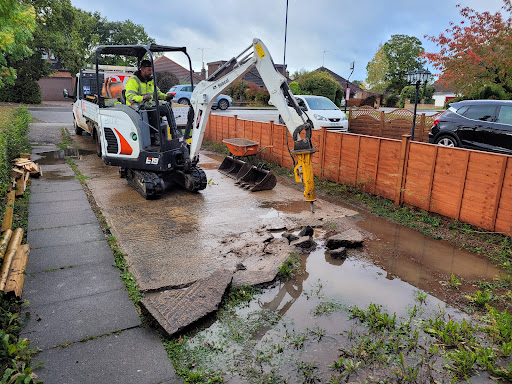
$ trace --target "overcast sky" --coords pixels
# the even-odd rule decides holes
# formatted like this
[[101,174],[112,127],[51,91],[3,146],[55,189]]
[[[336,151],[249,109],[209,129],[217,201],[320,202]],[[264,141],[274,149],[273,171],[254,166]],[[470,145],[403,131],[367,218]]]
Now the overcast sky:
[[[377,0],[288,0],[288,22],[286,52],[286,63],[291,74],[298,69],[313,70],[323,65],[346,79],[350,73],[350,62],[355,61],[355,70],[350,80],[366,80],[366,64],[374,57],[380,43],[385,44],[395,33],[418,37],[428,52],[436,52],[438,48],[427,40],[424,35],[438,35],[449,27],[450,20],[456,22],[461,20],[456,4],[468,5],[478,11],[498,12],[503,4],[502,0],[432,0],[428,1],[400,0],[387,1]],[[191,57],[194,70],[201,70],[202,54],[205,62],[225,60],[237,55],[251,44],[253,37],[258,37],[266,44],[276,64],[283,62],[286,12],[286,0],[175,0],[171,1],[155,0],[147,1],[71,0],[74,6],[90,12],[96,11],[111,21],[123,21],[128,19],[143,26],[148,34],[160,45],[186,46]],[[182,64],[177,57],[171,57]]]

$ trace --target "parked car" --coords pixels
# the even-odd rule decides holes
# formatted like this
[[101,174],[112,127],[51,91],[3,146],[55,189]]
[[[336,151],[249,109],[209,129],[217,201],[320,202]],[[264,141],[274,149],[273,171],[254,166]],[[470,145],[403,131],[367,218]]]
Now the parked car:
[[450,104],[449,108],[434,122],[429,134],[429,142],[450,147],[461,147],[508,154],[512,154],[512,101],[506,100],[466,100]]
[[[299,106],[307,115],[313,123],[313,129],[321,129],[324,127],[328,130],[333,131],[344,132],[348,132],[348,120],[346,114],[342,111],[329,99],[323,96],[303,95],[295,95],[295,97]],[[282,116],[279,116],[279,122],[283,124]]]
[[[173,101],[184,105],[190,105],[190,100],[193,89],[189,83],[184,85],[177,85],[172,87],[166,94],[171,94],[174,96]],[[230,96],[222,94],[220,94],[213,103],[212,108],[214,109],[218,108],[222,110],[228,109],[232,104],[232,100]]]

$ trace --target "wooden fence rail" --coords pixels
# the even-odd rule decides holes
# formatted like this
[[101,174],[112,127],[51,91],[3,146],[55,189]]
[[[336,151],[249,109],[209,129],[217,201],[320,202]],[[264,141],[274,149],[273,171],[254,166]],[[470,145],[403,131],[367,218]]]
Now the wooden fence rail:
[[[403,203],[478,226],[487,230],[512,235],[512,156],[456,148],[443,147],[410,140],[410,135],[402,135],[400,140],[359,134],[330,132],[324,129],[320,131],[313,131],[312,140],[318,151],[312,158],[314,175],[339,183],[354,186],[364,191],[390,199],[398,205]],[[218,143],[227,138],[241,137],[258,141],[262,147],[272,145],[271,150],[263,151],[259,156],[264,159],[291,168],[293,163],[288,152],[287,140],[292,147],[293,142],[285,126],[277,124],[246,121],[237,118],[211,115],[204,138]]]

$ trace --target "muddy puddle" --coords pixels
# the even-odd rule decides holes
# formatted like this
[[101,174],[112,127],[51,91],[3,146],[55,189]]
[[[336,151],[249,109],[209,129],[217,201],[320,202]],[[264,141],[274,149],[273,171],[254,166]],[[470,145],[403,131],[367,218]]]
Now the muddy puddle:
[[[323,237],[328,228],[316,228],[314,237],[318,247],[311,252],[300,255],[300,272],[287,282],[279,282],[258,292],[248,305],[220,312],[218,319],[186,340],[188,350],[198,365],[218,373],[227,383],[291,382],[347,382],[363,382],[369,378],[399,378],[396,373],[404,369],[398,361],[383,363],[375,356],[375,365],[367,364],[368,355],[378,343],[385,343],[365,328],[353,317],[354,309],[367,310],[376,304],[382,313],[395,314],[397,323],[422,324],[430,318],[440,318],[460,321],[467,316],[449,304],[449,291],[443,290],[442,282],[454,274],[464,281],[490,280],[501,272],[486,259],[456,248],[445,242],[433,239],[412,230],[371,215],[364,215],[356,224],[361,229],[375,235],[360,248],[348,250],[348,258],[339,260],[326,255]],[[451,381],[447,372],[442,369],[443,361],[433,358],[419,371],[416,382],[429,382],[434,377],[441,382]],[[264,203],[269,215],[296,214],[309,209],[308,204],[303,202]],[[365,367],[352,375],[336,367],[336,362],[359,348]],[[390,351],[383,349],[372,352],[386,356]],[[273,232],[274,237],[280,236],[282,232]],[[423,344],[422,336],[415,343]],[[440,371],[432,375],[432,368]],[[420,327],[419,334],[426,338]],[[357,365],[357,358],[351,362]]]
[[33,151],[32,160],[36,162],[41,165],[47,165],[62,164],[66,163],[66,158],[70,158],[81,159],[82,156],[92,155],[93,151],[91,151],[73,148],[61,149],[53,150],[55,149],[49,150],[43,147],[38,150],[36,149]]

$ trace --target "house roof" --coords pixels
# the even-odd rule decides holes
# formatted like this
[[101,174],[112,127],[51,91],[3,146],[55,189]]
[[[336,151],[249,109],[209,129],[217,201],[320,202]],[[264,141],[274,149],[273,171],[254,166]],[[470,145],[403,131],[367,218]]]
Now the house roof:
[[435,92],[438,93],[446,93],[453,94],[455,93],[455,89],[449,86],[444,83],[437,81],[435,83],[434,81]]
[[[154,61],[155,72],[162,72],[166,71],[175,74],[180,82],[190,83],[190,74],[189,70],[183,67],[172,60],[165,56],[161,56]],[[194,83],[201,81],[201,78],[194,72],[193,77]]]

